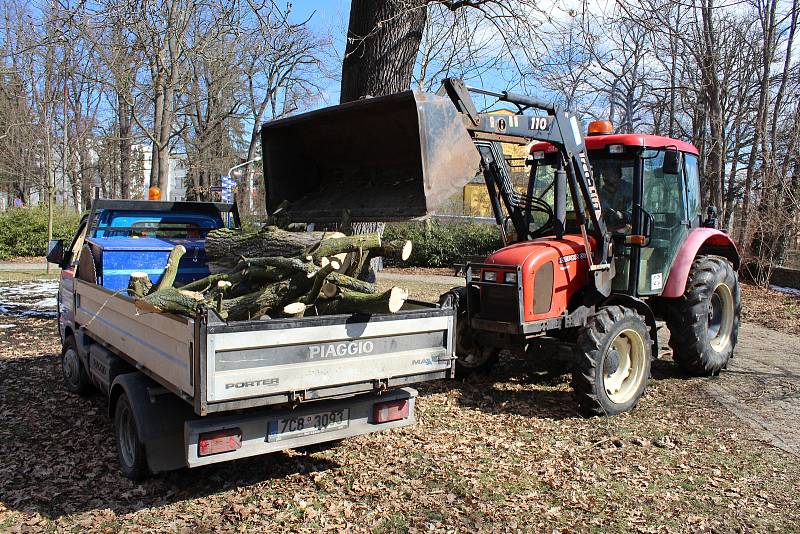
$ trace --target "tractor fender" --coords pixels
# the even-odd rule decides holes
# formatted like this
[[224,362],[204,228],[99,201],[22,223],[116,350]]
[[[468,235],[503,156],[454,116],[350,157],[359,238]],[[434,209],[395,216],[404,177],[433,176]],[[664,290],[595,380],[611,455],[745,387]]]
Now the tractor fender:
[[109,400],[109,414],[113,419],[118,398],[124,393],[127,397],[133,412],[140,440],[144,443],[150,470],[154,473],[180,468],[186,466],[186,457],[184,447],[184,422],[192,418],[193,413],[188,404],[142,373],[136,371],[116,376],[110,389]]
[[619,305],[633,309],[644,317],[650,333],[652,344],[652,356],[654,360],[658,357],[659,351],[658,330],[655,315],[652,309],[645,301],[627,294],[615,293],[602,302],[601,306]]
[[679,249],[667,278],[666,284],[661,296],[669,298],[677,298],[683,296],[691,266],[697,256],[701,254],[712,254],[722,256],[728,259],[733,263],[734,269],[738,270],[740,263],[740,257],[734,241],[724,232],[711,228],[696,228],[691,230]]

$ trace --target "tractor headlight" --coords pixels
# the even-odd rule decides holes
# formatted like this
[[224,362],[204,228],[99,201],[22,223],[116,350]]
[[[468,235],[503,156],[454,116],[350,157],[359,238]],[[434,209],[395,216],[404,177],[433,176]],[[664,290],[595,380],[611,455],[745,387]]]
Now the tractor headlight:
[[506,272],[504,276],[504,282],[509,284],[516,283],[517,281],[517,273],[515,272]]
[[608,152],[611,154],[622,154],[624,151],[624,145],[618,144],[614,144],[612,145],[608,145]]
[[492,282],[496,282],[497,278],[497,272],[493,271],[484,271],[483,274],[483,280],[485,281]]

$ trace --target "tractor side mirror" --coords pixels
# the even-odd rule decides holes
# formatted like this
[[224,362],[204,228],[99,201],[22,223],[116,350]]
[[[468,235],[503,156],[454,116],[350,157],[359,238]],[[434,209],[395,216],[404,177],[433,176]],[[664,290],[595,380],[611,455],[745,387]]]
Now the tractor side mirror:
[[666,149],[664,155],[663,161],[662,170],[664,174],[678,174],[680,167],[680,152],[675,149]]
[[715,206],[711,205],[706,209],[707,216],[706,220],[703,222],[702,226],[708,228],[717,228],[717,210]]
[[61,265],[64,259],[64,244],[63,240],[59,239],[60,240],[52,240],[48,241],[48,247],[46,256],[47,262]]

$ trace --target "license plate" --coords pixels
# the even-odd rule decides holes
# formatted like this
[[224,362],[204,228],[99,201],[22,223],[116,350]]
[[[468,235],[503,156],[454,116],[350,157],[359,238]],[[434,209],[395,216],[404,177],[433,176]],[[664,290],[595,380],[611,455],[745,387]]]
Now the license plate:
[[304,436],[338,430],[349,427],[349,409],[340,409],[303,416],[298,416],[285,418],[270,422],[268,436],[268,442],[279,441]]

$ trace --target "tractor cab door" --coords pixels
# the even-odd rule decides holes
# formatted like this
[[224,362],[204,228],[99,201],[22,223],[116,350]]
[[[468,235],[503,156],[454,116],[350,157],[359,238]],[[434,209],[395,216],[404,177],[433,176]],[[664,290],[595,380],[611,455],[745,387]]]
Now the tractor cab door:
[[[681,244],[687,235],[690,225],[686,208],[686,188],[684,182],[682,161],[678,160],[678,165],[665,165],[665,149],[657,150],[647,149],[642,154],[642,184],[640,225],[644,228],[649,228],[650,243],[640,249],[639,260],[638,295],[656,295],[662,292],[671,266]],[[678,157],[682,159],[683,155],[678,152]]]

